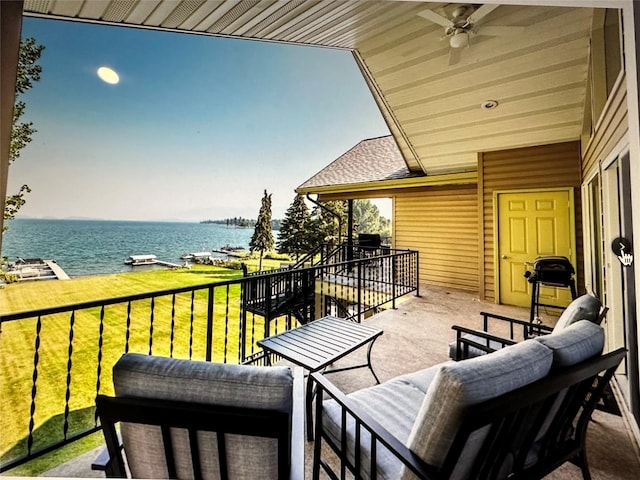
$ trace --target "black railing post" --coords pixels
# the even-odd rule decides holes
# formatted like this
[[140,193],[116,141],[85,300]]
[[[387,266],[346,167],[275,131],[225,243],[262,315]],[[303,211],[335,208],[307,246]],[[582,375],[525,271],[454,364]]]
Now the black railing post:
[[392,288],[392,308],[396,310],[396,301],[395,303],[396,297],[396,258],[395,254],[392,258],[391,280]]
[[247,317],[246,302],[247,300],[245,296],[246,294],[246,288],[245,288],[247,280],[243,278],[240,283],[240,323],[241,321],[240,330],[241,341],[240,348],[240,363],[244,362],[246,358],[246,338]]
[[358,289],[357,287],[358,309],[358,323],[362,323],[362,265],[363,262],[359,261],[357,264],[357,283]]
[[264,338],[268,337],[270,332],[271,309],[272,307],[272,282],[270,276],[265,276],[262,281],[265,283],[265,307],[264,334]]
[[420,272],[419,265],[419,252],[415,251],[417,252],[413,252],[413,256],[415,256],[415,279],[416,297],[420,297],[420,289],[419,270]]
[[206,361],[211,361],[212,359],[213,333],[214,315],[214,300],[215,296],[214,291],[214,287],[210,286],[208,289],[207,306],[207,322],[206,357]]

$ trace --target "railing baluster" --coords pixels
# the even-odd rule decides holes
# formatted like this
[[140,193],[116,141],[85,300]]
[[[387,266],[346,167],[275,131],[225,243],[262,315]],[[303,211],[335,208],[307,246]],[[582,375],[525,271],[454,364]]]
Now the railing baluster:
[[149,349],[148,354],[151,355],[153,354],[153,337],[154,325],[155,303],[155,297],[151,297],[150,308],[149,331]]
[[207,308],[207,329],[206,354],[206,360],[211,362],[212,358],[213,332],[214,316],[214,287],[210,286],[208,289]]
[[194,314],[195,294],[195,290],[192,290],[191,293],[190,303],[189,330],[189,359],[192,360],[193,350],[193,346],[194,324]]
[[175,325],[175,308],[176,296],[175,292],[172,296],[171,316],[170,335],[170,358],[173,358],[174,345]]
[[223,363],[227,363],[228,344],[229,320],[229,285],[227,285],[225,292],[225,328],[224,341],[223,358]]
[[[98,345],[97,363],[96,380],[96,396],[100,393],[101,383],[102,360],[103,352],[102,353],[103,345],[104,323],[105,307],[104,304],[100,310],[99,334]],[[98,422],[98,414],[97,409],[94,414],[94,425],[97,426]]]
[[132,303],[130,300],[127,304],[126,328],[125,341],[125,353],[129,352],[130,331],[131,323],[131,313]]
[[32,451],[33,441],[34,441],[33,432],[35,424],[34,417],[36,409],[37,380],[38,376],[39,352],[41,340],[40,333],[41,335],[42,321],[41,316],[38,316],[36,323],[36,334],[33,363],[34,367],[32,377],[31,402],[30,409],[29,430],[27,444],[27,454],[30,455]]
[[239,310],[238,327],[239,325],[238,334],[238,362],[239,364],[243,362],[245,357],[245,350],[244,343],[245,336],[244,332],[246,318],[243,314],[243,309],[241,305]]
[[75,316],[75,310],[73,310],[70,317],[68,354],[67,365],[66,385],[64,413],[63,436],[65,440],[67,440],[69,424],[69,403],[71,392],[70,386],[71,384],[71,376],[72,362]]

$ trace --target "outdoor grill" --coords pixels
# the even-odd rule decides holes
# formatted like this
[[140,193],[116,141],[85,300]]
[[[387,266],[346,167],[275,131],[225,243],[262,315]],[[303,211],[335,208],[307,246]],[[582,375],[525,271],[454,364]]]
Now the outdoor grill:
[[533,273],[527,271],[525,275],[530,283],[538,282],[544,285],[560,287],[570,287],[573,282],[573,275],[575,272],[574,268],[568,258],[560,256],[546,256],[544,257],[538,257],[533,264]]
[[575,282],[573,277],[575,270],[569,259],[562,256],[544,256],[536,258],[533,264],[533,272],[529,270],[525,272],[525,276],[532,285],[532,291],[530,320],[539,319],[539,306],[555,308],[561,308],[554,305],[543,304],[539,303],[540,285],[564,288],[569,288],[573,299],[577,297]]

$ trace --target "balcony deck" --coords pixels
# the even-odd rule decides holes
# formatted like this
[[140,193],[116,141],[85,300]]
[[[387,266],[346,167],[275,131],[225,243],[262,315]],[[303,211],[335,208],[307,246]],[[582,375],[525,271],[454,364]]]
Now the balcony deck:
[[[447,345],[455,337],[450,326],[454,324],[480,327],[479,311],[488,311],[525,319],[529,317],[528,309],[495,305],[479,301],[466,292],[434,287],[423,287],[421,298],[410,296],[394,310],[387,310],[366,320],[367,324],[383,329],[384,333],[376,342],[372,351],[372,364],[381,381],[448,360]],[[634,438],[629,432],[628,424],[623,417],[597,411],[589,428],[587,453],[593,480],[636,480],[640,471],[640,451]],[[373,385],[374,379],[367,368],[338,373],[330,379],[346,392]],[[90,464],[96,453],[90,453],[46,473],[47,476],[66,477],[77,477],[102,476],[90,470]],[[553,480],[570,480],[582,478],[579,469],[566,463],[546,478]],[[366,350],[355,352],[339,362],[336,366],[344,366],[363,360]],[[307,444],[306,471],[306,478],[311,478],[312,442]]]

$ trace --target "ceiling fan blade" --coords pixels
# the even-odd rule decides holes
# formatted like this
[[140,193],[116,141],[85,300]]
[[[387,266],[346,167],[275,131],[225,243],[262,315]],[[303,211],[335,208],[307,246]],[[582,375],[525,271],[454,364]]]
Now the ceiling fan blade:
[[495,4],[486,4],[481,6],[471,14],[468,18],[468,23],[473,24],[477,23],[483,18],[501,5]]
[[457,64],[459,62],[461,54],[461,48],[450,48],[449,59],[449,63],[448,61],[449,66]]
[[454,24],[448,19],[438,14],[431,10],[428,9],[418,13],[418,17],[419,16],[437,24],[447,28]]
[[526,27],[520,26],[479,26],[475,32],[478,35],[496,36],[517,35],[524,33]]

